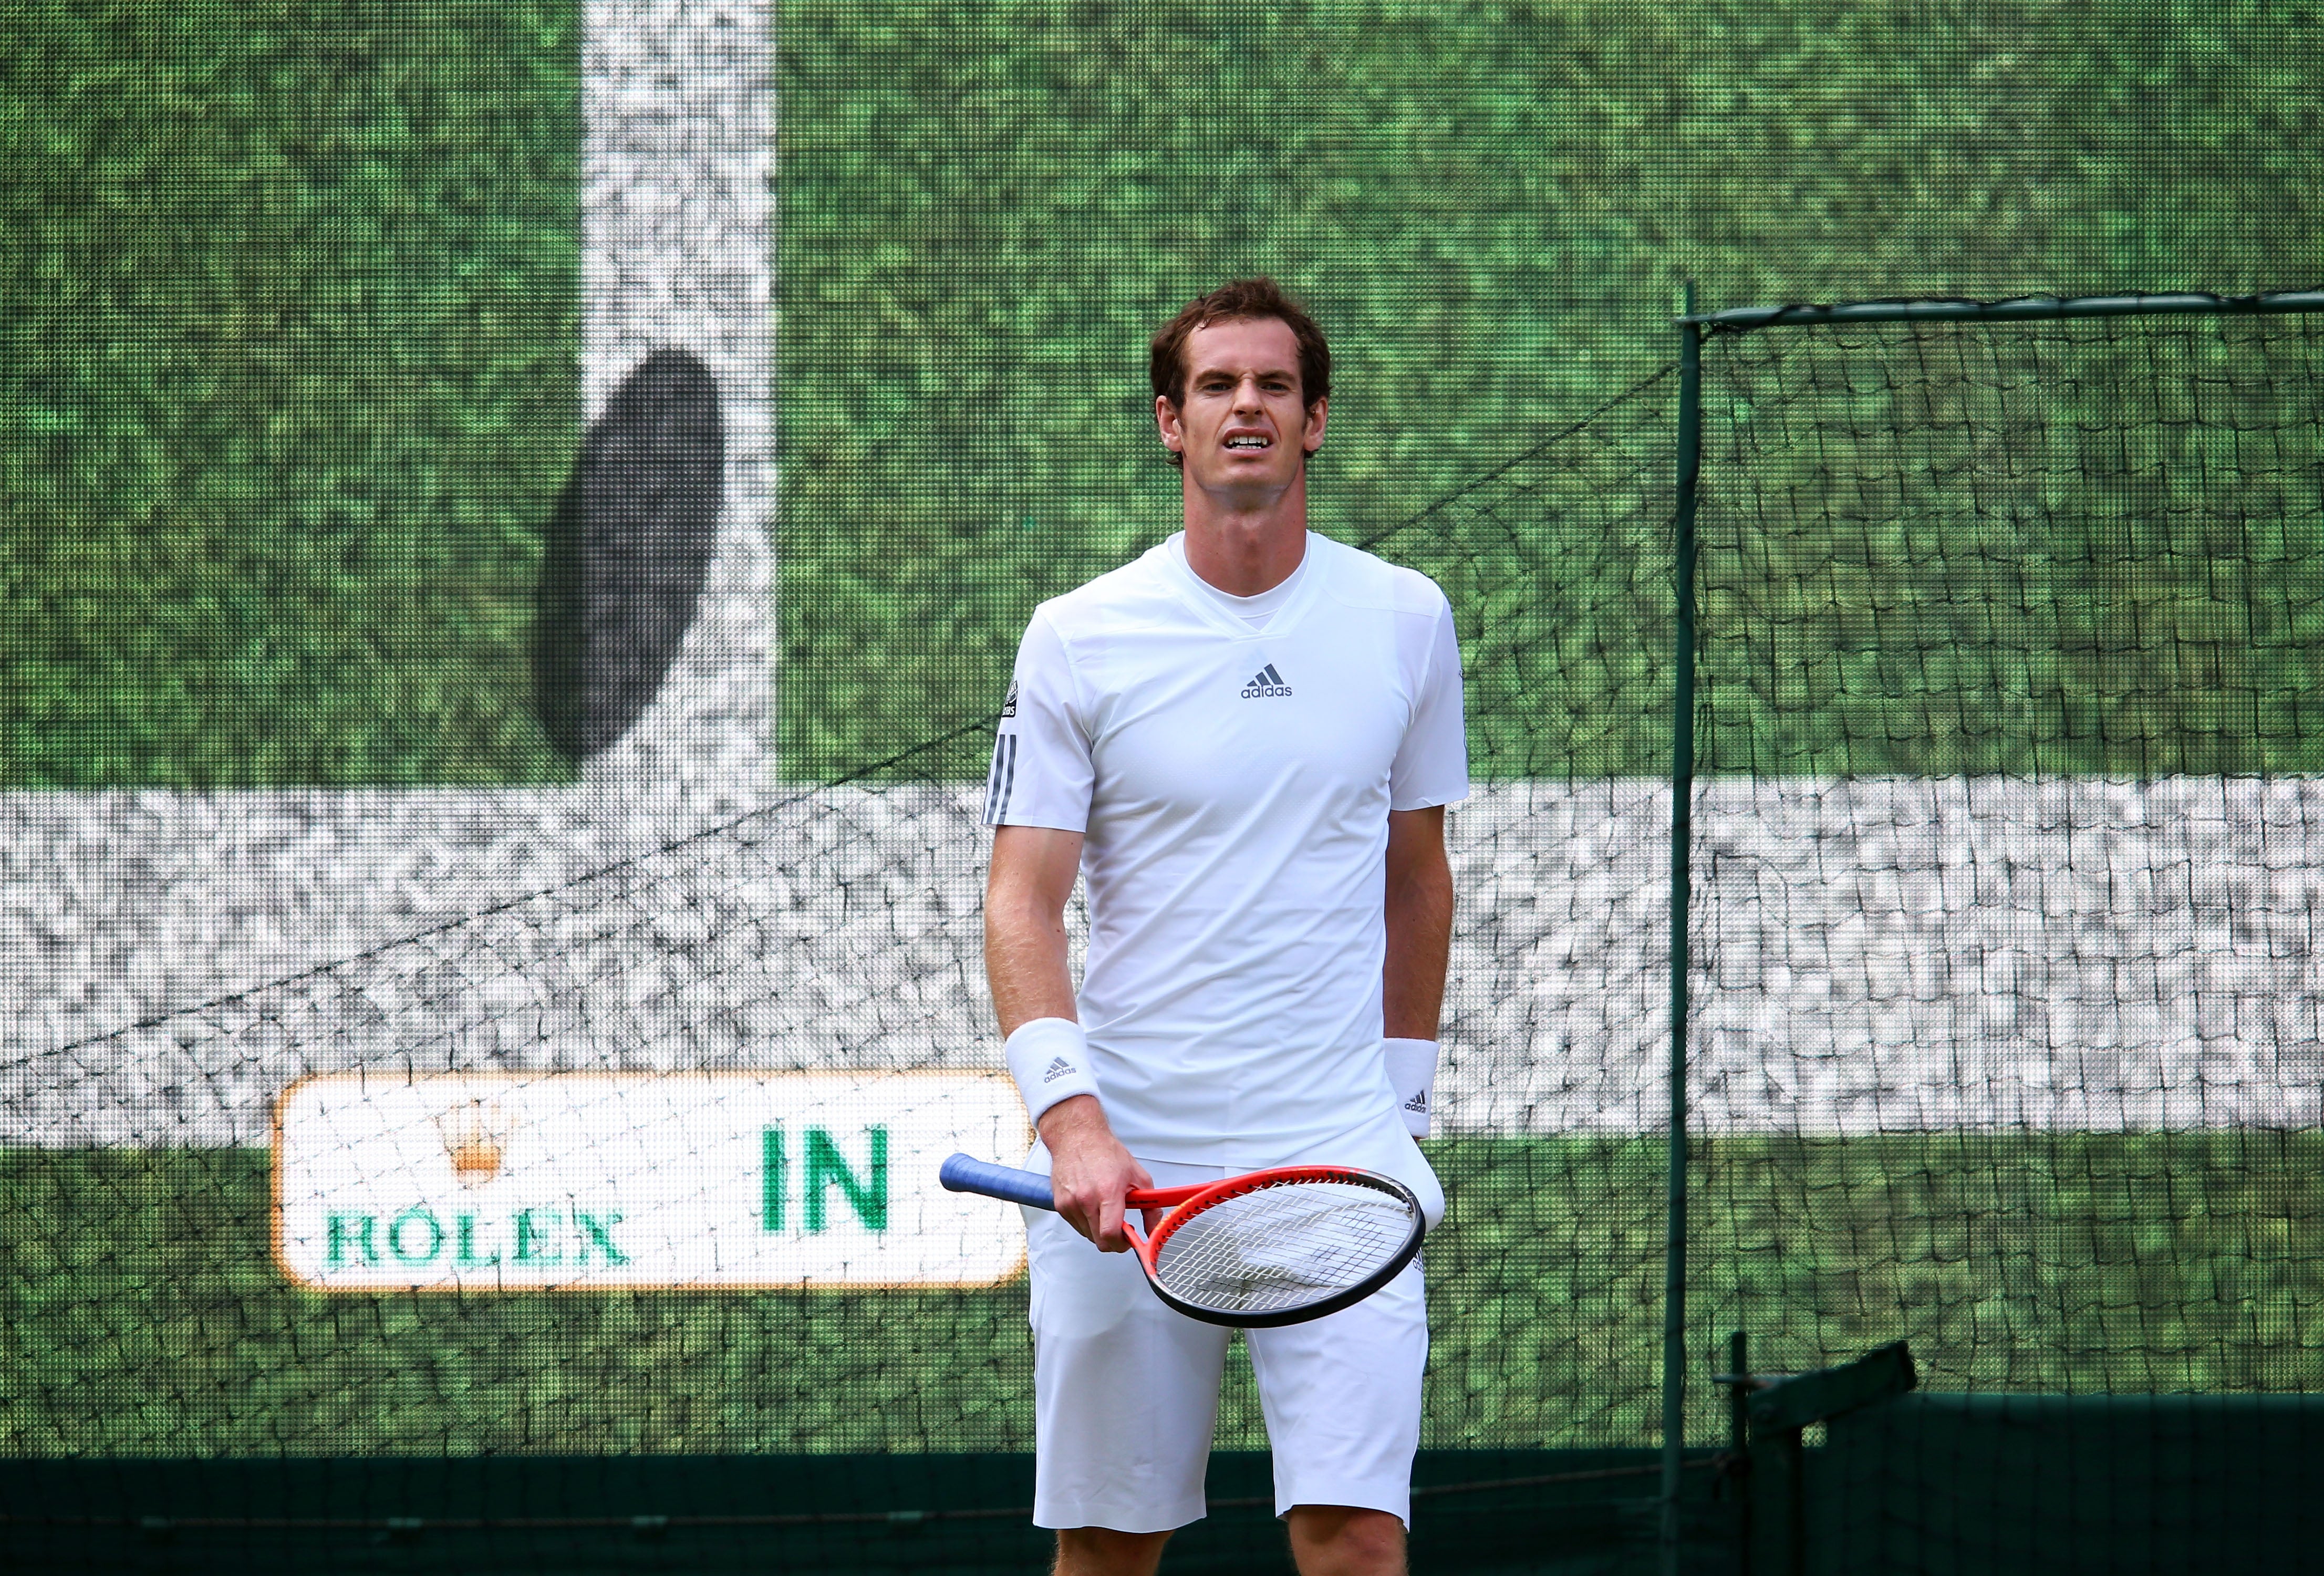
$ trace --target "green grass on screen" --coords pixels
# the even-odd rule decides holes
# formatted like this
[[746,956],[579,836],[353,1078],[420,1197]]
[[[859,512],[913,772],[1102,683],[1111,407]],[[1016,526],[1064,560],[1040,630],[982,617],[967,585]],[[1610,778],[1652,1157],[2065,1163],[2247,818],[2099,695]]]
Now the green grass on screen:
[[210,5],[26,2],[0,16],[0,785],[62,788],[545,782],[569,775],[530,719],[528,655],[540,531],[573,461],[578,424],[578,7],[570,1]]
[[[1273,271],[1314,302],[1341,346],[1334,436],[1315,476],[1319,525],[1361,540],[1500,463],[1665,357],[1673,289],[1692,276],[1708,301],[2314,283],[2324,190],[2306,178],[2304,111],[2324,56],[2315,28],[2257,0],[2184,14],[2125,0],[2079,8],[1561,5],[1299,4],[1262,13],[1183,5],[1098,14],[1018,0],[980,10],[794,0],[779,7],[781,761],[794,779],[855,769],[991,712],[1031,604],[1131,555],[1176,524],[1175,483],[1149,431],[1141,351],[1152,325],[1193,291],[1230,273]],[[524,704],[537,536],[572,457],[577,416],[579,12],[572,4],[148,5],[32,0],[0,23],[0,787],[531,782],[561,778]],[[1645,672],[1660,636],[1602,613],[1589,671],[1536,675],[1546,704],[1599,711],[1604,668]],[[1615,738],[1554,769],[1620,771],[1655,754],[1629,707]],[[1544,770],[1536,751],[1479,751],[1491,775]],[[937,774],[975,775],[973,742]]]
[[2324,314],[2080,319],[2044,324],[1767,329],[1705,346],[1705,457],[1701,528],[1701,756],[1704,770],[1763,778],[1854,774],[2166,777],[2314,774],[2324,770]]
[[[1166,4],[1107,13],[1018,0],[979,9],[788,0],[781,8],[781,764],[802,780],[873,762],[995,709],[1032,605],[1130,558],[1178,525],[1176,484],[1153,434],[1143,355],[1151,328],[1197,290],[1239,272],[1272,272],[1317,309],[1339,355],[1331,438],[1313,474],[1316,524],[1361,541],[1508,459],[1675,354],[1668,322],[1678,281],[1696,279],[1704,303],[2187,288],[2235,290],[2316,283],[2324,192],[2301,164],[2324,32],[2257,0],[2192,14],[2142,4],[1884,8],[1823,0],[1777,8],[1716,1],[1440,5],[1314,1],[1257,10]],[[1570,608],[1591,610],[1590,661],[1528,677],[1538,704],[1618,716],[1624,736],[1557,760],[1477,741],[1483,776],[1655,770],[1654,708],[1604,703],[1606,671],[1647,672],[1667,643],[1625,585],[1561,585],[1557,612],[1514,637],[1571,639]],[[983,740],[970,737],[937,775],[979,775]]]

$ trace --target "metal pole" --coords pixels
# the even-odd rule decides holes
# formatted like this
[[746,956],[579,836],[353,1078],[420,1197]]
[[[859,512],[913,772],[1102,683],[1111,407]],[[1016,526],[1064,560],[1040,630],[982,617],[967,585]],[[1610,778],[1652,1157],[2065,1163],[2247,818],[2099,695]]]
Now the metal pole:
[[1683,1470],[1685,1336],[1687,1037],[1689,1009],[1689,899],[1696,641],[1696,502],[1701,465],[1701,326],[1694,321],[1694,289],[1691,281],[1684,287],[1681,341],[1674,555],[1676,604],[1673,732],[1670,924],[1671,1012],[1668,1077],[1665,1271],[1662,1362],[1662,1456],[1660,1546],[1662,1576],[1680,1576],[1680,1495]]

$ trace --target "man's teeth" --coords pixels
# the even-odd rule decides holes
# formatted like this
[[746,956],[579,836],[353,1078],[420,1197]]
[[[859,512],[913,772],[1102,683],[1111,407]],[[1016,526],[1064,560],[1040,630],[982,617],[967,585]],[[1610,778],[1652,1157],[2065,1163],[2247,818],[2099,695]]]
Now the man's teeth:
[[1226,447],[1232,448],[1262,449],[1268,447],[1268,439],[1258,437],[1237,437],[1226,439]]

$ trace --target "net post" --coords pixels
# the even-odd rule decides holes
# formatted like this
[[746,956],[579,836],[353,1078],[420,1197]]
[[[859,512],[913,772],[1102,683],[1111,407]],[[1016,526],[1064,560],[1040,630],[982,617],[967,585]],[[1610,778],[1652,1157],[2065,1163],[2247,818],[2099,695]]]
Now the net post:
[[1688,1017],[1690,858],[1696,640],[1696,501],[1701,463],[1701,327],[1695,320],[1694,286],[1690,280],[1683,288],[1674,552],[1675,613],[1671,815],[1669,1123],[1666,1145],[1666,1219],[1661,1403],[1660,1567],[1664,1576],[1678,1576],[1681,1560],[1680,1490],[1683,1474],[1686,1212],[1686,1039]]

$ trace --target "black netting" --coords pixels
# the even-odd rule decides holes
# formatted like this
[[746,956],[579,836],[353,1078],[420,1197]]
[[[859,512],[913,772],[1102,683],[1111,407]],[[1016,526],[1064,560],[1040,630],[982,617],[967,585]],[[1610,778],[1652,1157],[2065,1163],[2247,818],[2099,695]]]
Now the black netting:
[[2026,322],[1812,323],[1710,336],[1705,346],[1691,1091],[1698,1132],[1692,1272],[1697,1329],[1749,1332],[1757,1367],[1795,1371],[1904,1337],[1933,1387],[2077,1393],[2313,1389],[2324,1366],[2324,1222],[2313,1194],[2324,1035],[2312,952],[2324,831],[2316,691],[2324,673],[2324,322],[2312,316],[2155,316]]

